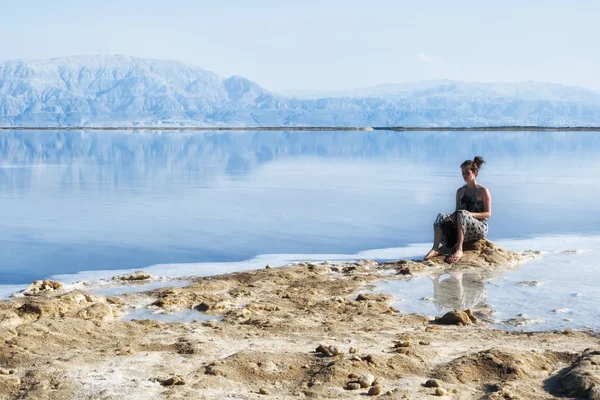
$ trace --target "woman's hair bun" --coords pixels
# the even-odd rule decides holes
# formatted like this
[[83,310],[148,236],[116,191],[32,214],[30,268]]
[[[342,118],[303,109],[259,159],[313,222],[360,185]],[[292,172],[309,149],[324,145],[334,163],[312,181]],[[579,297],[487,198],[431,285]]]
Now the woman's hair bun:
[[485,162],[483,158],[479,156],[476,156],[473,161],[477,167],[477,169],[481,168],[481,167]]

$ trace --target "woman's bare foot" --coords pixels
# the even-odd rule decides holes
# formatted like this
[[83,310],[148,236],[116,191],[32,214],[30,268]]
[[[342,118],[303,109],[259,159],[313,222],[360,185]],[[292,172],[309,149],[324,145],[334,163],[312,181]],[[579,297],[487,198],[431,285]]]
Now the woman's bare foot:
[[462,257],[463,256],[463,252],[462,249],[457,249],[453,254],[447,257],[446,257],[445,261],[449,263],[455,263],[459,261]]
[[425,256],[423,259],[423,261],[426,261],[430,259],[439,255],[439,253],[437,250],[431,249]]

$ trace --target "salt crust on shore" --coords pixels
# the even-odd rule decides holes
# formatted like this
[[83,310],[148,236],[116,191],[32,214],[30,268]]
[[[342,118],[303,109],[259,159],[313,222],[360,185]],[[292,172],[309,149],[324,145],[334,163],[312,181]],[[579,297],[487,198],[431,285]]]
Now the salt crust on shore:
[[[442,325],[419,315],[403,315],[389,305],[395,300],[389,295],[369,293],[368,287],[382,279],[410,279],[414,276],[452,268],[471,269],[496,274],[515,267],[534,253],[513,253],[484,240],[468,250],[459,264],[448,266],[441,256],[427,262],[405,261],[382,263],[367,260],[341,263],[299,263],[289,266],[192,279],[188,287],[167,287],[144,292],[105,297],[80,290],[69,291],[47,281],[29,295],[0,302],[0,399],[171,399],[360,398],[369,392],[387,398],[428,398],[434,394],[464,399],[544,399],[568,395],[599,398],[598,333],[577,331],[527,333],[495,330],[480,320],[468,325]],[[192,309],[219,317],[219,320],[167,324],[151,320],[124,322],[119,319],[132,305],[149,304],[166,312]],[[373,387],[360,387],[367,376]]]

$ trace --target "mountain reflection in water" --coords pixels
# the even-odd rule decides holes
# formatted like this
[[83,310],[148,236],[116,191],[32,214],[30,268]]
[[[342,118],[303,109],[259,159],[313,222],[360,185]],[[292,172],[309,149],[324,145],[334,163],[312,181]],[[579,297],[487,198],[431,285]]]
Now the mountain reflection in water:
[[142,268],[152,264],[242,260],[266,253],[310,254],[319,253],[353,254],[361,250],[402,246],[431,240],[431,224],[438,212],[453,210],[455,189],[462,184],[459,163],[478,154],[487,159],[478,180],[489,188],[494,199],[493,217],[490,221],[490,239],[566,233],[590,234],[600,230],[600,136],[593,132],[232,132],[9,131],[0,133],[0,238],[0,283],[24,283],[50,275],[85,270]]

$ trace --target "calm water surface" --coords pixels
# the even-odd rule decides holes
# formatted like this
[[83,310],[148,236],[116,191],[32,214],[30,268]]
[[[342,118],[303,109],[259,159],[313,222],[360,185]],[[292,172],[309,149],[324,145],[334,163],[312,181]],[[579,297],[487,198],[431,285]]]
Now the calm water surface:
[[491,240],[562,234],[593,235],[600,231],[600,134],[591,132],[409,132],[117,132],[35,131],[31,132],[0,132],[0,284],[20,284],[52,275],[79,271],[140,268],[159,263],[216,262],[245,260],[264,253],[331,253],[353,254],[362,250],[393,247],[430,241],[432,222],[439,211],[453,211],[455,189],[463,184],[458,165],[464,160],[480,154],[487,160],[478,180],[489,188],[493,197],[493,217],[489,224]]

